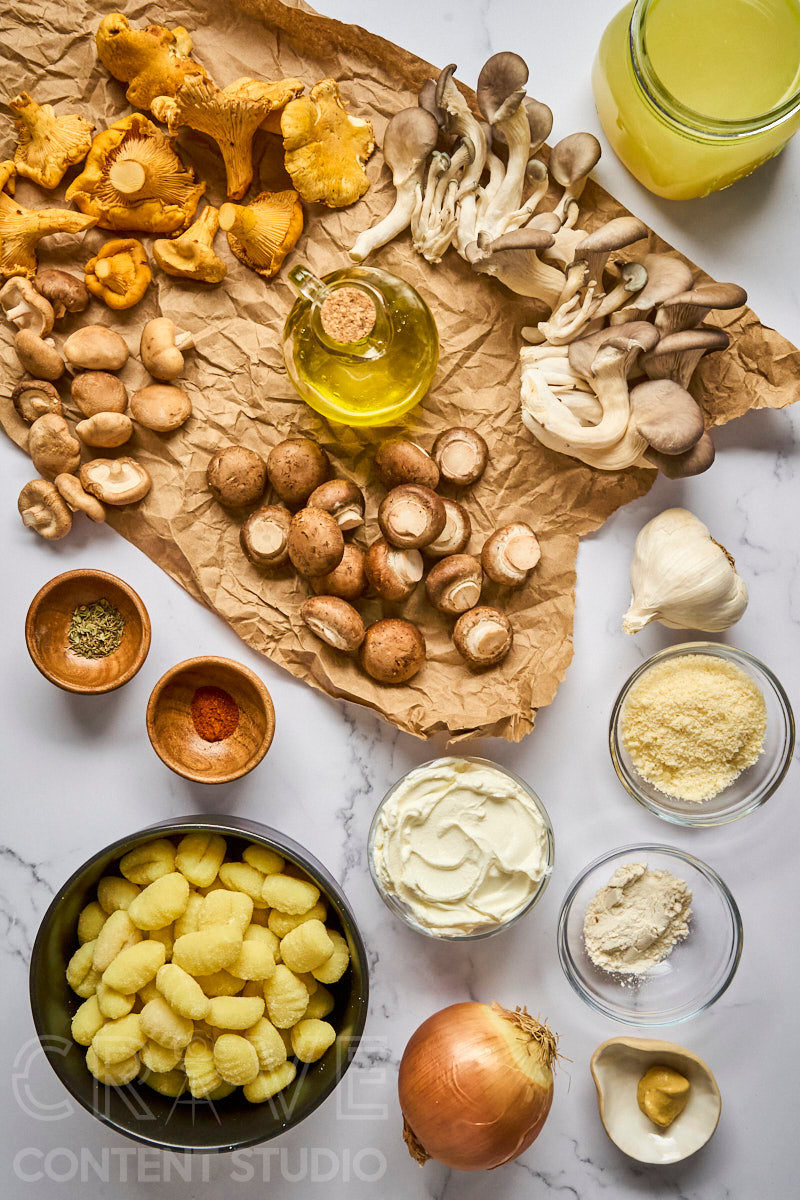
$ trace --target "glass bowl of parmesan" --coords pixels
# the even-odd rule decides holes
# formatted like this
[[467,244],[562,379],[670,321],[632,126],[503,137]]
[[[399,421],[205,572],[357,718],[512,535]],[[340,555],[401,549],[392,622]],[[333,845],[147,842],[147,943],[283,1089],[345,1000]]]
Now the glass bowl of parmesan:
[[753,812],[777,790],[791,763],[795,738],[794,718],[788,698],[778,679],[762,662],[746,652],[721,643],[695,642],[675,646],[653,655],[634,672],[621,689],[611,713],[609,737],[612,762],[622,785],[637,802],[662,819],[685,826],[706,827],[727,823]]
[[635,1026],[667,1026],[689,1020],[712,1005],[730,985],[741,957],[743,930],[738,906],[725,883],[709,865],[678,848],[650,843],[629,845],[607,852],[589,864],[572,883],[562,905],[557,933],[559,958],[568,981],[585,1002],[608,1018]]

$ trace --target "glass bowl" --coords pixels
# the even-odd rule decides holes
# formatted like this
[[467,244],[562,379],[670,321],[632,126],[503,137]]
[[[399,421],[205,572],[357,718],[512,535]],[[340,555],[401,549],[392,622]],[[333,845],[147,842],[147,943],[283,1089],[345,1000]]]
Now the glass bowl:
[[411,929],[435,940],[455,942],[479,940],[494,936],[510,927],[532,910],[546,890],[554,865],[554,836],[549,816],[543,804],[529,784],[507,768],[489,760],[472,756],[461,756],[459,760],[492,768],[515,782],[530,799],[540,816],[544,825],[546,863],[540,880],[534,892],[522,908],[512,916],[496,924],[466,933],[445,933],[428,928],[420,923],[409,906],[398,895],[386,891],[378,875],[374,861],[374,850],[380,817],[383,809],[406,779],[415,772],[438,767],[453,756],[446,756],[419,765],[399,778],[388,791],[376,810],[370,828],[368,842],[368,860],[370,873],[376,889],[387,907]]
[[[611,758],[618,777],[629,794],[641,805],[662,819],[680,825],[698,827],[708,827],[733,821],[750,813],[767,801],[780,785],[791,763],[795,740],[794,718],[788,697],[775,675],[759,660],[744,651],[720,643],[694,642],[671,647],[652,656],[629,677],[616,699],[610,718],[609,739]],[[722,658],[736,665],[754,681],[763,695],[767,710],[767,722],[763,751],[756,763],[744,771],[721,793],[707,801],[693,802],[669,796],[657,789],[637,772],[622,740],[620,726],[623,709],[631,688],[653,665],[685,655],[706,655]]]
[[[616,1021],[639,1026],[668,1026],[688,1020],[712,1005],[730,985],[741,957],[743,933],[739,909],[727,886],[712,868],[693,856],[674,847],[656,844],[634,844],[609,851],[589,864],[570,886],[563,903],[558,924],[558,953],[564,973],[578,995],[600,1013]],[[640,976],[609,972],[593,964],[584,945],[584,922],[586,907],[597,891],[608,883],[615,870],[625,862],[646,862],[651,869],[663,869],[685,881],[692,893],[690,928],[688,936],[677,944],[670,955]]]

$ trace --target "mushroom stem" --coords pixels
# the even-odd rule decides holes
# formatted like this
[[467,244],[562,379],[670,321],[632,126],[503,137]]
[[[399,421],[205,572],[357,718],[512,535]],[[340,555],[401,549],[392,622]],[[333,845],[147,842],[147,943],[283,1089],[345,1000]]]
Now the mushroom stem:
[[128,197],[135,198],[142,194],[147,182],[147,174],[142,163],[133,159],[123,159],[113,162],[109,171],[109,179],[114,188],[119,192]]

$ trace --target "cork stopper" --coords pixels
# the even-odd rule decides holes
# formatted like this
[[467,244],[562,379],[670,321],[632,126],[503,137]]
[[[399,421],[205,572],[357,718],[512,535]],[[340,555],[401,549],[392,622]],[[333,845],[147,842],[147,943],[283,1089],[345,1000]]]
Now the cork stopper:
[[320,320],[323,330],[332,340],[342,343],[354,343],[360,341],[372,331],[376,323],[377,313],[375,303],[368,293],[356,287],[345,286],[335,289],[323,302],[320,309]]

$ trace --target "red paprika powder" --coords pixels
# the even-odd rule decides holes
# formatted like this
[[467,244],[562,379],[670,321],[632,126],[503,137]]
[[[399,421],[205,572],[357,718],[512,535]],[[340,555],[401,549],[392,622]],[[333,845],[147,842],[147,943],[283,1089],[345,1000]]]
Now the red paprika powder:
[[209,742],[224,740],[232,735],[238,726],[240,715],[239,709],[233,697],[225,690],[215,686],[202,686],[195,691],[191,703],[191,716],[196,731],[201,738]]

